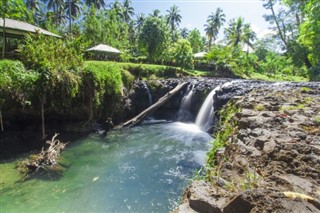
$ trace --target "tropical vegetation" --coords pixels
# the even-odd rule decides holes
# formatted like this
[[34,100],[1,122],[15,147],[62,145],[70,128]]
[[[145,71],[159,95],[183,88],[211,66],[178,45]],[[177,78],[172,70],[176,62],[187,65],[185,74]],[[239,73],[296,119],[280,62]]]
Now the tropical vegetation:
[[[173,77],[188,75],[228,76],[231,72],[233,77],[252,78],[271,80],[320,80],[320,3],[315,0],[304,2],[296,0],[281,0],[282,10],[276,10],[277,0],[264,0],[263,5],[266,10],[265,20],[271,24],[274,33],[259,39],[250,24],[240,17],[228,21],[222,9],[218,8],[209,15],[204,26],[205,36],[201,35],[199,29],[179,28],[183,18],[179,7],[174,5],[162,14],[157,8],[149,14],[136,13],[129,0],[108,3],[103,0],[69,0],[65,1],[61,0],[6,0],[0,2],[0,14],[4,21],[8,18],[24,21],[64,36],[58,39],[36,34],[26,36],[20,43],[18,50],[18,60],[0,60],[0,120],[2,125],[2,113],[8,111],[13,102],[20,107],[38,109],[42,119],[42,133],[45,138],[45,119],[46,111],[61,113],[73,109],[75,103],[83,103],[83,115],[90,121],[101,114],[101,105],[107,101],[113,102],[121,95],[123,86],[130,87],[135,79]],[[116,62],[87,61],[92,56],[83,50],[100,43],[107,44],[119,49],[122,53]],[[207,55],[200,59],[194,58],[193,54],[206,51]],[[223,32],[223,39],[219,39]],[[4,31],[2,38],[6,36]]]

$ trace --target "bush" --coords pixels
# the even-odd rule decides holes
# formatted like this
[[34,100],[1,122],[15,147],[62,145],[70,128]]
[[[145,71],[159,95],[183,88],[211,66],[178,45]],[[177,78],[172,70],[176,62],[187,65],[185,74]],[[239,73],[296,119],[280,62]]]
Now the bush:
[[85,90],[91,90],[89,91],[93,96],[98,106],[99,106],[105,94],[113,96],[118,96],[121,92],[122,81],[121,78],[121,69],[116,65],[103,62],[95,61],[90,61],[85,64],[83,74],[83,86]]
[[183,68],[188,69],[193,69],[194,65],[193,55],[192,53],[192,49],[189,41],[184,39],[179,39],[174,45],[173,52],[174,58],[177,65]]
[[27,71],[21,62],[17,61],[5,60],[1,60],[0,63],[0,109],[2,104],[4,104],[5,100],[9,99],[13,99],[23,105],[30,103],[30,96],[32,95],[35,85],[36,80],[37,82],[38,76],[36,72]]
[[42,105],[46,102],[46,98],[50,97],[51,102],[47,104],[56,108],[70,106],[70,102],[71,98],[75,97],[78,91],[79,85],[82,82],[78,73],[81,69],[83,65],[83,61],[81,52],[83,47],[80,45],[80,41],[76,39],[74,40],[68,39],[64,40],[46,36],[42,34],[28,34],[25,39],[25,43],[19,46],[19,51],[22,61],[28,69],[33,70],[38,73],[39,77],[37,83],[35,93],[39,98]]

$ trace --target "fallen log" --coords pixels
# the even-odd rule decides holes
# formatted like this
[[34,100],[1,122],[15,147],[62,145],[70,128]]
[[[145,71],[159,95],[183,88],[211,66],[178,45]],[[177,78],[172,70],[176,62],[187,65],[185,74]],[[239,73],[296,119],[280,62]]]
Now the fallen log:
[[188,84],[189,84],[188,82],[184,82],[184,83],[179,84],[172,90],[162,97],[155,103],[148,108],[146,109],[138,115],[133,118],[130,120],[122,124],[115,127],[114,129],[119,129],[125,127],[132,127],[142,122],[146,116],[147,116],[153,112],[168,101],[168,100],[182,89]]
[[30,159],[25,160],[19,163],[18,167],[19,171],[25,175],[28,175],[29,173],[38,171],[40,169],[50,169],[50,167],[54,168],[58,168],[59,167],[57,161],[60,155],[60,152],[65,148],[66,144],[61,142],[57,139],[56,138],[59,134],[55,133],[55,134],[51,140],[50,142],[49,139],[46,143],[50,145],[45,151],[44,147],[39,154],[31,156]]

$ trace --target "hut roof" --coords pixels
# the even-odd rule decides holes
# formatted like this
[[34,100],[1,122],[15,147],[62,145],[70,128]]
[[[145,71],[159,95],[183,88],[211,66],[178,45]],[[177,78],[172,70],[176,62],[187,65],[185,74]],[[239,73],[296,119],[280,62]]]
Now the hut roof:
[[204,57],[207,53],[208,52],[198,52],[200,53],[195,53],[194,56],[196,58],[200,58]]
[[118,53],[122,53],[119,50],[108,45],[103,44],[99,44],[99,45],[93,47],[86,50],[87,51],[94,51],[105,52]]
[[[6,18],[5,21],[5,25],[6,33],[19,36],[23,36],[26,32],[30,32],[32,33],[39,32],[39,33],[60,38],[61,36],[55,34],[43,29],[28,23],[16,20]],[[2,33],[3,29],[3,18],[0,18],[0,30]]]

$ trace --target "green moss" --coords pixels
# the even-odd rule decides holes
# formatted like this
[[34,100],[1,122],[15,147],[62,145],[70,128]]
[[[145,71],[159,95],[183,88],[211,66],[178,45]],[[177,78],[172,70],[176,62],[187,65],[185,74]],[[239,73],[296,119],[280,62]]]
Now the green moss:
[[301,87],[300,91],[303,93],[309,92],[313,90],[312,89],[308,87]]
[[315,119],[316,124],[319,125],[320,125],[320,116],[316,116]]
[[121,70],[122,80],[123,84],[126,88],[131,89],[134,83],[135,77],[128,71],[123,69]]
[[313,103],[312,98],[313,97],[306,97],[303,99],[303,103],[306,104],[312,104]]
[[208,154],[208,158],[207,165],[210,168],[215,167],[215,157],[218,150],[219,149],[226,146],[228,144],[228,140],[233,134],[235,132],[237,123],[235,119],[233,119],[233,118],[235,114],[236,113],[240,111],[240,108],[237,107],[235,103],[231,101],[219,112],[220,116],[220,120],[221,130],[217,133],[215,137],[214,136],[213,146],[211,150]]
[[264,105],[260,104],[258,104],[254,106],[254,109],[257,111],[261,111],[265,110],[265,109]]
[[298,109],[304,110],[305,109],[305,105],[304,104],[300,104],[298,105],[284,106],[281,107],[280,110],[282,112],[286,110],[288,111],[293,110],[300,110]]

